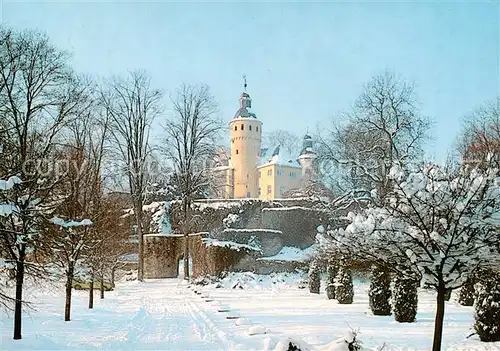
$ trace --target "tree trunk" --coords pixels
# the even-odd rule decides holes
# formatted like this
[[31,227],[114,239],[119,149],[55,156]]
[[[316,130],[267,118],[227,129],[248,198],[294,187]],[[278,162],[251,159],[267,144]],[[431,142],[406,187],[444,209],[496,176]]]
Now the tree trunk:
[[16,284],[15,303],[14,326],[14,339],[17,340],[22,338],[22,332],[21,334],[22,325],[22,314],[23,292],[24,274],[25,268],[23,255],[22,254],[19,260],[16,265]]
[[184,278],[185,280],[189,280],[189,236],[186,232],[185,236],[184,245]]
[[140,203],[136,203],[135,209],[136,215],[137,234],[138,238],[138,252],[138,279],[139,281],[143,281],[143,277],[144,273],[143,268],[143,239],[142,216],[142,207]]
[[440,351],[441,347],[443,327],[444,316],[445,310],[445,300],[447,291],[443,285],[438,288],[437,303],[437,308],[435,318],[434,338],[433,343],[433,351]]
[[72,287],[74,272],[74,263],[70,262],[66,273],[67,277],[66,286],[65,313],[65,321],[70,321],[71,301]]
[[89,289],[89,309],[93,309],[94,291],[94,275],[91,275],[91,277]]
[[103,299],[104,299],[104,274],[101,275],[100,284],[100,298]]
[[115,286],[115,271],[116,267],[114,265],[111,270],[111,285],[113,289]]
[[189,239],[188,218],[189,218],[188,214],[190,203],[186,197],[183,202],[183,217],[184,223],[183,222],[184,239],[185,237],[184,244],[184,278],[185,280],[189,280]]

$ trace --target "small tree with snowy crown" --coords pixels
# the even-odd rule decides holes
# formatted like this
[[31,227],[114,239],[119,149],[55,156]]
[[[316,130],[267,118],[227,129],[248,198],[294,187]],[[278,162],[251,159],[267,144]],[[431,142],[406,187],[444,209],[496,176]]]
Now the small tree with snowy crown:
[[392,189],[385,195],[383,203],[373,206],[357,214],[351,213],[346,217],[351,223],[344,229],[332,230],[320,235],[319,244],[348,250],[358,258],[382,262],[396,273],[408,275],[405,271],[411,272],[409,278],[418,277],[424,286],[430,287],[437,291],[433,351],[441,350],[446,295],[452,290],[460,288],[471,274],[481,267],[488,266],[493,259],[498,256],[500,217],[500,177],[497,169],[489,168],[484,170],[478,169],[442,167],[431,164],[424,164],[409,170],[395,165],[389,174]]

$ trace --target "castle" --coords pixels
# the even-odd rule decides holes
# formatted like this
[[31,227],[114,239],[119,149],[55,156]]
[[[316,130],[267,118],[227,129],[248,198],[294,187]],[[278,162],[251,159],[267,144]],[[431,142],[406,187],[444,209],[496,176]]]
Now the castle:
[[304,135],[302,150],[299,155],[289,155],[278,145],[273,149],[262,147],[262,140],[263,124],[251,110],[252,100],[246,90],[247,85],[245,80],[244,90],[239,99],[239,107],[229,124],[230,144],[229,150],[222,150],[219,156],[219,162],[214,170],[217,175],[218,185],[214,191],[213,197],[219,198],[236,199],[246,198],[273,199],[282,198],[287,191],[300,188],[314,173],[314,163],[316,155],[313,149],[313,141],[310,135]]

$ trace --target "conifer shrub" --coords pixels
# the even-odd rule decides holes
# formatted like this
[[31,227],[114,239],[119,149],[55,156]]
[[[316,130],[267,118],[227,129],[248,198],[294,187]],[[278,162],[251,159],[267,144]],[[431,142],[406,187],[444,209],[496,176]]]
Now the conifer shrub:
[[393,313],[397,322],[415,322],[418,302],[418,289],[419,283],[416,279],[400,275],[394,277],[394,282],[392,296]]
[[500,273],[498,272],[489,271],[481,276],[481,277],[475,285],[476,292],[474,305],[475,309],[474,320],[475,318],[474,328],[481,341],[486,342],[493,342],[500,341]]
[[320,272],[319,267],[316,261],[312,261],[310,264],[309,268],[308,277],[309,289],[310,293],[320,294]]
[[335,297],[340,304],[351,304],[353,301],[354,293],[352,280],[352,276],[349,268],[345,261],[339,265],[337,274],[334,282],[335,288]]
[[332,262],[331,261],[328,265],[327,269],[328,277],[326,289],[327,297],[329,299],[335,299],[335,279],[337,274],[338,268],[336,264]]
[[473,275],[469,277],[468,278],[462,287],[461,287],[459,292],[458,303],[463,306],[473,306],[474,302],[475,291],[474,288],[475,280],[476,280],[474,276]]
[[391,289],[390,285],[391,281],[390,274],[388,270],[379,265],[375,265],[372,267],[371,278],[369,293],[369,305],[371,310],[374,315],[378,315],[382,316],[391,315],[391,306],[390,301],[391,293]]

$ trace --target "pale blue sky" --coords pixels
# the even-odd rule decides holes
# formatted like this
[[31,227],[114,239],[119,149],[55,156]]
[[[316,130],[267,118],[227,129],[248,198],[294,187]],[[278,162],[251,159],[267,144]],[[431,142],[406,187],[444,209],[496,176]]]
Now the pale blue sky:
[[208,3],[134,2],[2,1],[2,21],[16,28],[38,28],[46,31],[56,45],[74,53],[73,64],[77,70],[105,76],[134,69],[145,69],[152,75],[155,85],[171,93],[182,83],[208,83],[220,105],[221,116],[227,121],[234,115],[242,88],[242,73],[247,75],[254,111],[263,122],[265,131],[282,128],[301,135],[308,129],[314,132],[320,123],[324,125],[335,114],[349,107],[373,74],[388,69],[416,82],[422,113],[436,121],[433,131],[436,141],[428,147],[430,157],[443,158],[459,131],[462,116],[485,101],[500,95],[499,49],[500,25],[499,1],[449,3],[439,2],[418,2],[244,3]]

